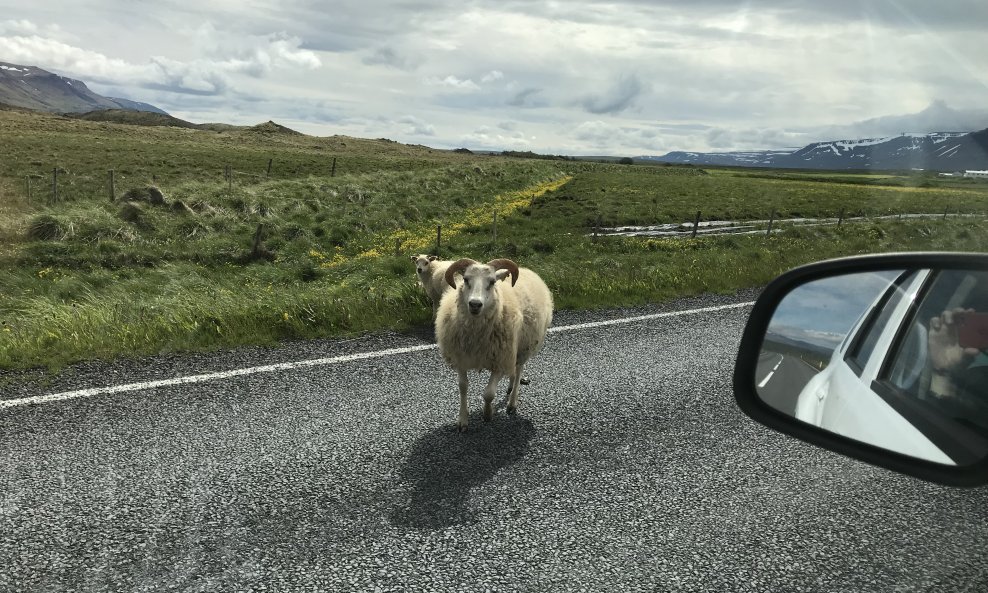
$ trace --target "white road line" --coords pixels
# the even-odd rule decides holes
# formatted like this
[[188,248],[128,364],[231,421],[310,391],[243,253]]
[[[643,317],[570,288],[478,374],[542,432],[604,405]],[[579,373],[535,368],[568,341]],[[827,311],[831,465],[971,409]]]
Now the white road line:
[[[86,397],[145,390],[174,385],[199,383],[233,377],[336,364],[347,362],[435,349],[435,344],[422,345],[323,358],[274,364],[160,380],[93,388],[8,400],[0,400],[0,410],[18,406],[35,405]],[[669,317],[712,312],[752,306],[753,301],[737,304],[647,315],[596,322],[554,327],[550,328],[549,332],[571,331]]]
[[781,364],[782,358],[780,359],[773,368],[763,380],[763,381],[758,384],[756,388],[763,388],[769,381],[777,370]]
[[755,302],[745,302],[742,303],[689,310],[651,314],[629,318],[625,318],[555,327],[549,329],[549,333],[579,330],[632,322],[641,321],[692,314],[713,312],[732,309],[748,307],[752,306]]

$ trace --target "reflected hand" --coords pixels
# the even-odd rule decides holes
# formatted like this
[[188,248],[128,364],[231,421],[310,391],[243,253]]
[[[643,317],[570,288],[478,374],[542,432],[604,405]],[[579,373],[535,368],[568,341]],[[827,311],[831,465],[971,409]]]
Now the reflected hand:
[[928,342],[931,362],[934,371],[949,372],[967,365],[979,351],[974,348],[963,348],[959,345],[957,323],[959,321],[958,314],[973,312],[973,309],[964,309],[958,308],[934,317],[930,320],[928,336]]

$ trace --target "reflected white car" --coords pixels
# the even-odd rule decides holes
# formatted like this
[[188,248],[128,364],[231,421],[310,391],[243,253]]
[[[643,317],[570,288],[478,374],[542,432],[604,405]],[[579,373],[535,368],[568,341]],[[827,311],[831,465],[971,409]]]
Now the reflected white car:
[[927,352],[925,327],[914,323],[918,296],[931,277],[931,270],[914,270],[900,274],[860,317],[832,355],[826,368],[810,380],[797,397],[795,416],[802,421],[869,444],[938,463],[956,465],[957,461],[930,438],[929,433],[910,416],[907,393],[921,382],[926,364]]

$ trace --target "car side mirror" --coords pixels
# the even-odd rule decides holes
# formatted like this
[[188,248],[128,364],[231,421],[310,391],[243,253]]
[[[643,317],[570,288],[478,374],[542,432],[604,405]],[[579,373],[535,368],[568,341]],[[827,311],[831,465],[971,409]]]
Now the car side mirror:
[[791,270],[769,283],[754,305],[741,341],[734,374],[734,392],[739,407],[754,420],[802,440],[869,463],[929,481],[960,486],[988,484],[988,255],[952,253],[906,253],[854,257],[820,262]]

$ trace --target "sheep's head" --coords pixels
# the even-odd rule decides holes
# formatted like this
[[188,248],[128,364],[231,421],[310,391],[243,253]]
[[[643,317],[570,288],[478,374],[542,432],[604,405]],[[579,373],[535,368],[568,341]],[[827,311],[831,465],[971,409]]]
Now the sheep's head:
[[445,273],[445,280],[452,287],[457,289],[454,280],[456,274],[462,274],[463,282],[458,289],[458,297],[473,315],[478,315],[496,299],[496,283],[511,275],[513,286],[517,280],[519,272],[518,267],[513,261],[506,259],[496,259],[484,264],[466,258],[455,261]]
[[426,275],[432,262],[438,259],[438,257],[434,255],[420,254],[416,256],[411,256],[411,260],[415,264],[417,273],[421,280]]

